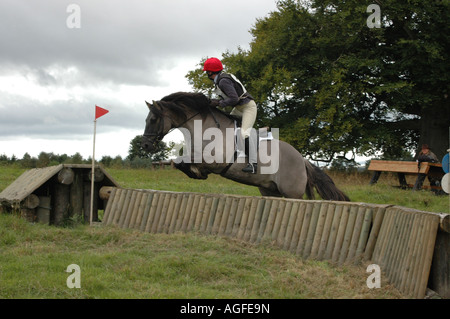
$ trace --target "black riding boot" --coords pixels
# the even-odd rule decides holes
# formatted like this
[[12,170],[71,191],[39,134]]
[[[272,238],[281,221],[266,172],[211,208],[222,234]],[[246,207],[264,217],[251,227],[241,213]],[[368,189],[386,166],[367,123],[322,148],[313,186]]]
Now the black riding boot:
[[243,172],[246,172],[256,174],[257,172],[257,163],[248,163],[247,166],[242,169]]

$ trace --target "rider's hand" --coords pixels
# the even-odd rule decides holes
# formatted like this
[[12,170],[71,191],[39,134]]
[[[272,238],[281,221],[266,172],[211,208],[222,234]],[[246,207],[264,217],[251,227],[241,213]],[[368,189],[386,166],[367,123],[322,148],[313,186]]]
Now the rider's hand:
[[215,107],[219,106],[219,104],[220,100],[216,99],[211,99],[210,101],[210,105],[211,107]]

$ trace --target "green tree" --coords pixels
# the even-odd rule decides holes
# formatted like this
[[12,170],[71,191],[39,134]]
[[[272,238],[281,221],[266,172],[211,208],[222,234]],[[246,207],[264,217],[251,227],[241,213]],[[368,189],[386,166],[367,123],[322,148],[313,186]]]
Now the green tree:
[[[350,154],[371,156],[380,151],[388,158],[402,158],[406,152],[413,152],[421,143],[428,143],[440,158],[448,147],[448,126],[450,122],[450,110],[448,106],[449,70],[448,55],[450,51],[449,36],[450,1],[437,0],[426,2],[417,0],[401,1],[390,0],[376,1],[380,6],[381,28],[370,28],[367,23],[369,15],[366,8],[375,1],[348,0],[322,0],[302,1],[286,0],[278,2],[278,10],[257,21],[251,31],[253,38],[249,50],[238,49],[238,53],[224,52],[222,60],[228,71],[237,75],[255,98],[259,106],[258,124],[280,128],[280,137],[313,159],[327,161]],[[207,92],[206,87],[210,85],[198,69],[188,73],[187,78],[196,90]]]
[[137,158],[142,159],[149,159],[152,161],[159,161],[167,159],[173,146],[173,145],[168,147],[166,143],[162,141],[158,143],[155,151],[151,153],[145,150],[142,146],[142,136],[138,134],[130,143],[130,145],[127,159],[131,161]]
[[41,168],[49,166],[50,162],[50,154],[45,152],[41,152],[38,156],[37,165],[38,168]]

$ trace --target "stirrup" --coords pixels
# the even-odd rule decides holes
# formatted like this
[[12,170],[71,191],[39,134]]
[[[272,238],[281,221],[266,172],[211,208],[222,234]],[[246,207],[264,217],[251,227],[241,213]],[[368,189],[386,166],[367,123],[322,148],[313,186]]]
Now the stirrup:
[[243,172],[246,172],[256,174],[257,172],[257,164],[255,163],[248,163],[247,166],[242,169]]

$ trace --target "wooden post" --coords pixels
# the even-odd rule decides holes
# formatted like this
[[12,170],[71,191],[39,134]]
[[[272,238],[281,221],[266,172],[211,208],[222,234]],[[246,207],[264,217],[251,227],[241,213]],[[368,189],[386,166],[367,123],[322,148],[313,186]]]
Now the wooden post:
[[53,224],[57,225],[61,225],[66,218],[69,217],[70,199],[70,186],[64,184],[54,183],[53,202]]
[[[73,181],[71,185],[70,186],[70,196],[71,214],[80,218],[84,217],[83,216],[83,178],[82,174],[78,169],[75,173],[72,169],[71,171],[74,173],[73,177]],[[67,174],[67,171],[65,171],[65,174]],[[59,172],[61,173],[64,169]],[[66,179],[67,181],[67,176]]]
[[50,224],[51,201],[51,198],[46,196],[42,196],[40,197],[39,198],[39,205],[37,209],[37,221],[40,223],[48,225]]

